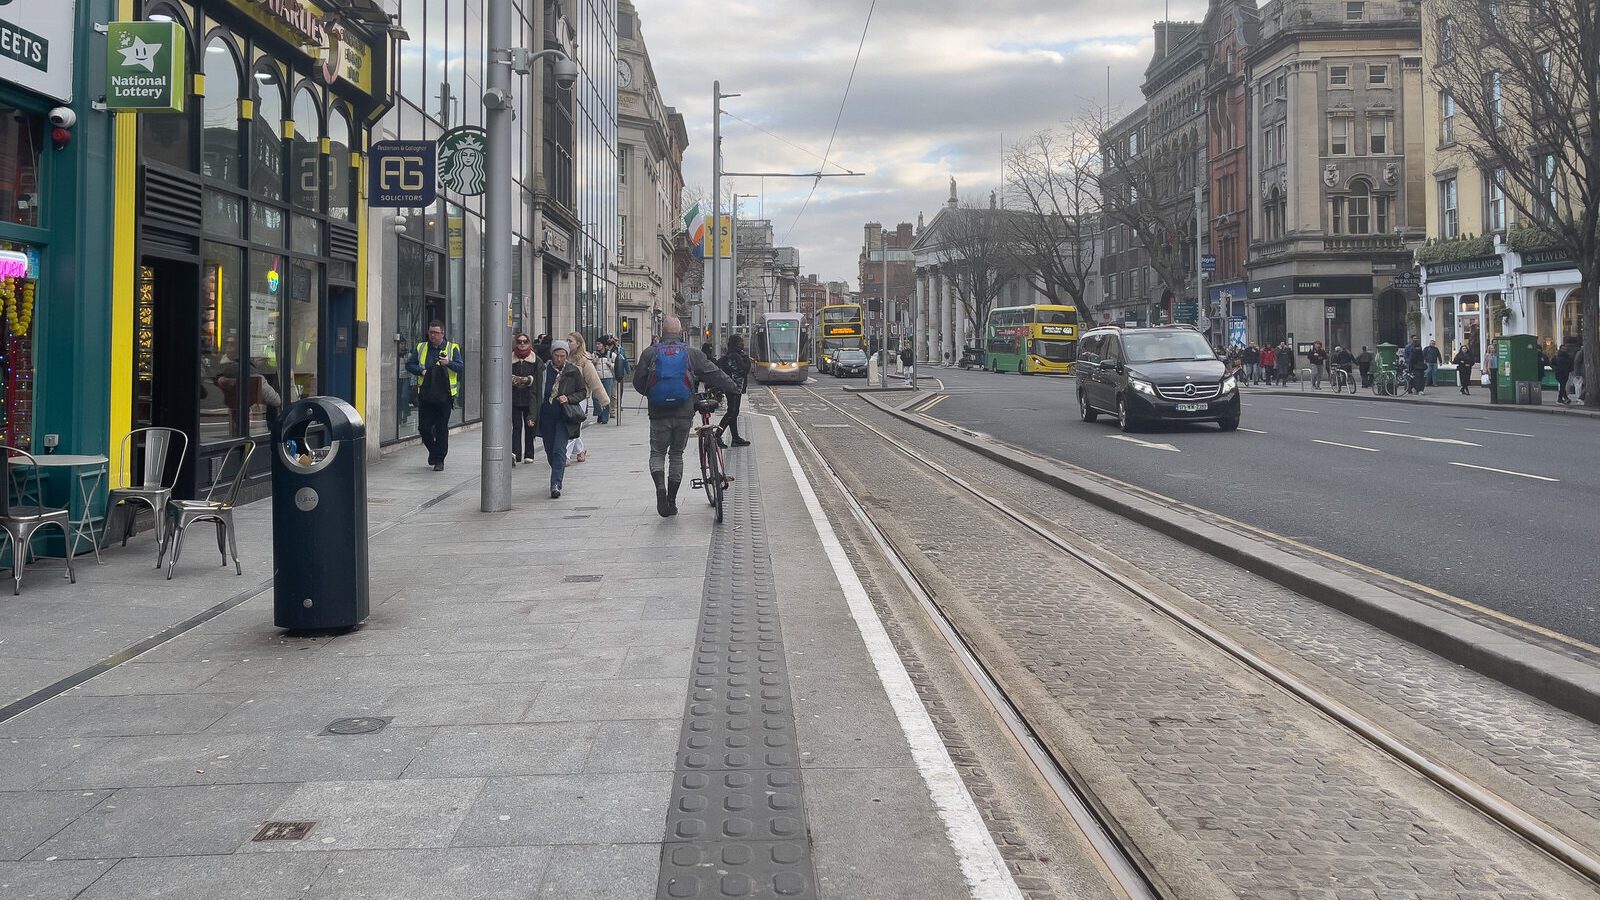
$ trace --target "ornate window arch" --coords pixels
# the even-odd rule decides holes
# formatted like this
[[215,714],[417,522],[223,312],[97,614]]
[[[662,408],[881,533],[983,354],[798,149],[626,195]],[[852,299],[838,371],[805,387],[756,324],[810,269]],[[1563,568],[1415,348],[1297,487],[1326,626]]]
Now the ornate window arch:
[[[139,155],[142,160],[160,162],[188,171],[194,170],[194,104],[188,103],[181,114],[139,116]],[[163,0],[152,4],[146,10],[146,17],[153,15],[166,16],[183,27],[187,71],[194,71],[195,49],[189,36],[193,33],[188,16],[180,7]],[[191,88],[186,82],[177,89],[187,92]]]
[[323,210],[322,188],[325,167],[321,158],[321,143],[326,133],[323,123],[322,103],[319,93],[303,78],[295,89],[290,109],[293,131],[290,143],[290,196],[293,206],[319,212]]
[[280,67],[270,59],[262,58],[251,69],[254,104],[250,130],[250,186],[255,196],[277,201],[284,200],[285,154],[283,136],[283,123],[286,117],[284,89],[284,76]]
[[325,180],[328,186],[327,209],[330,217],[347,221],[353,219],[356,193],[355,174],[351,166],[352,153],[360,151],[351,137],[356,133],[352,128],[349,112],[340,102],[329,106],[326,131],[329,147]]
[[207,35],[202,56],[205,93],[200,104],[201,152],[200,173],[235,185],[243,184],[245,175],[244,154],[241,149],[240,131],[241,101],[249,96],[242,83],[239,49],[236,39],[226,29],[215,29]]
[[1362,177],[1352,178],[1348,185],[1346,201],[1347,207],[1347,233],[1354,235],[1364,235],[1372,232],[1372,223],[1371,218],[1373,198],[1373,186],[1371,181]]

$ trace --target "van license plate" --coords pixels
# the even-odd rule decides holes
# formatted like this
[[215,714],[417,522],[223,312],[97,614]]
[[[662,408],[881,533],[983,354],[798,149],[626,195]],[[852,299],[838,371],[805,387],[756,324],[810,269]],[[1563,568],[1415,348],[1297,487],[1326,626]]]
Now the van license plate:
[[1181,403],[1176,405],[1177,412],[1199,412],[1207,409],[1207,404],[1201,403]]

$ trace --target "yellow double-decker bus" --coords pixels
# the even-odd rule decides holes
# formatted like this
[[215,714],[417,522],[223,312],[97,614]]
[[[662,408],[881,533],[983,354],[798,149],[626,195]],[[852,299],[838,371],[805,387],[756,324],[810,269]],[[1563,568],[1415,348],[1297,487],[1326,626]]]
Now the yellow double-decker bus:
[[859,304],[840,304],[821,307],[816,313],[812,331],[816,346],[812,356],[820,373],[827,374],[831,372],[833,359],[838,350],[853,348],[865,349],[862,309]]
[[986,327],[986,352],[988,369],[997,372],[1013,371],[1026,374],[1041,373],[1070,373],[1075,359],[1078,330],[1078,315],[1074,306],[1037,304],[1028,306],[995,308],[990,311]]

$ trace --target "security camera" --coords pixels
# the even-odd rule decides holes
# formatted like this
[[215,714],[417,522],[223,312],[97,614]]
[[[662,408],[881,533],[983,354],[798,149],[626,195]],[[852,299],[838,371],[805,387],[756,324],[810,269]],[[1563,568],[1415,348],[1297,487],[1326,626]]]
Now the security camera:
[[576,83],[579,73],[577,65],[569,58],[562,58],[553,63],[553,75],[559,87],[569,89]]
[[60,128],[72,128],[76,122],[76,112],[71,108],[62,106],[51,109],[49,113],[49,120],[52,126]]

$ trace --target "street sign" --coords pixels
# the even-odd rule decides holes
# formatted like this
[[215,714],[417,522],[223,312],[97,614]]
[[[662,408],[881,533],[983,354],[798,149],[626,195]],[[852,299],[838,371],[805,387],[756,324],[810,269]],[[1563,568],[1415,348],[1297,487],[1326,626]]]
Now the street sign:
[[483,128],[475,126],[461,126],[446,132],[438,143],[438,183],[443,189],[466,196],[480,195],[484,192],[486,184],[487,134]]
[[1337,307],[1331,306],[1325,306],[1325,320],[1333,320],[1337,318]]
[[366,163],[369,171],[368,198],[369,206],[381,208],[417,208],[432,205],[436,198],[436,145],[429,141],[381,141],[372,145]]
[[33,90],[60,101],[71,101],[73,97],[73,79],[76,7],[71,1],[12,3],[0,3],[0,82]]
[[1396,289],[1406,290],[1415,289],[1419,286],[1420,281],[1418,275],[1413,272],[1404,272],[1394,276],[1391,280],[1391,286]]
[[185,37],[182,26],[174,22],[130,21],[109,23],[107,45],[106,104],[108,108],[134,110],[150,113],[183,112],[187,95]]
[[1227,333],[1227,341],[1230,346],[1246,344],[1246,319],[1242,317],[1232,317],[1228,320]]
[[1216,255],[1207,253],[1201,256],[1201,269],[1205,272],[1215,272],[1217,265]]

